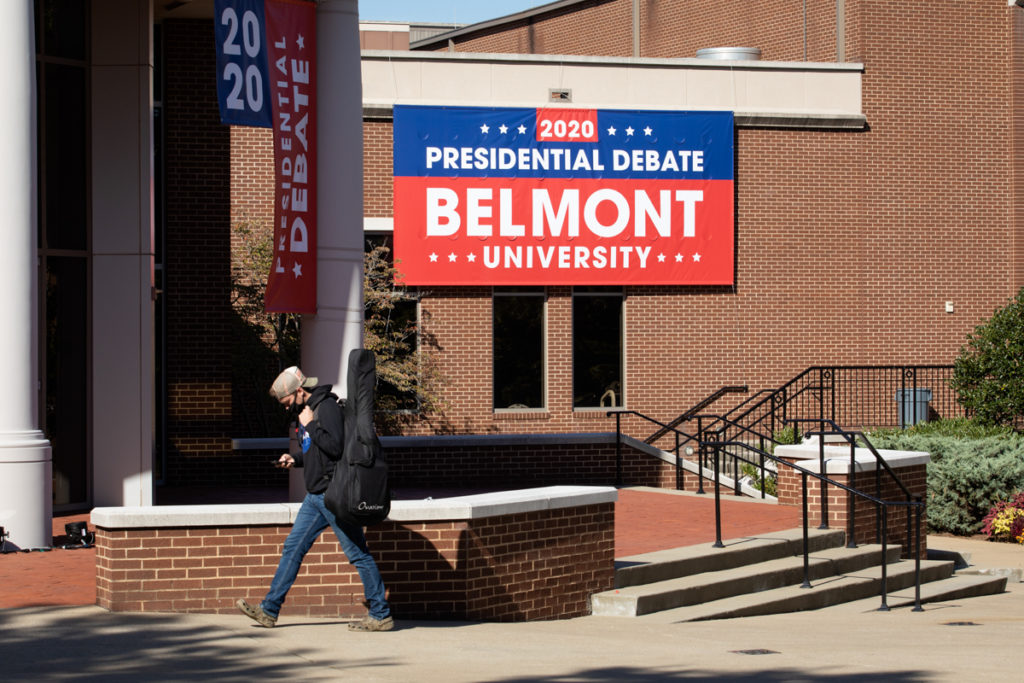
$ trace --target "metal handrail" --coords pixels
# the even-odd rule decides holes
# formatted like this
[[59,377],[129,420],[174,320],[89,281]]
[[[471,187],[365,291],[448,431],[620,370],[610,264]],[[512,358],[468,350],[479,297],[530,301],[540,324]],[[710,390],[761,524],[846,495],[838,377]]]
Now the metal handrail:
[[[920,531],[921,517],[924,505],[920,495],[914,501],[886,501],[836,481],[822,474],[816,473],[762,451],[761,455],[800,472],[802,485],[803,527],[804,582],[802,587],[807,588],[811,587],[809,576],[809,550],[807,477],[813,477],[876,504],[881,511],[882,529],[880,536],[881,552],[881,605],[878,611],[888,611],[887,598],[887,566],[888,510],[890,506],[916,508],[916,533],[914,541],[915,575],[915,606],[913,611],[923,611],[920,604]],[[725,441],[723,442],[708,442],[704,445],[713,447],[715,452],[715,493],[716,541],[712,547],[725,547],[721,538],[721,520],[719,470],[718,461],[721,448],[727,446],[744,448],[755,451],[760,450],[742,441]],[[911,540],[908,534],[907,542],[909,547]]]
[[645,443],[652,444],[666,434],[670,429],[690,420],[699,412],[716,401],[723,396],[729,393],[745,393],[749,390],[747,385],[727,385],[720,388],[677,417],[672,420],[650,436],[645,439]]
[[[665,433],[672,432],[675,436],[675,448],[676,485],[678,490],[683,490],[685,483],[684,469],[682,465],[682,459],[679,452],[681,446],[688,441],[698,441],[697,437],[634,410],[607,411],[606,417],[614,415],[616,419],[616,487],[622,487],[622,444],[621,415],[633,415],[661,426]],[[703,477],[702,472],[698,471],[699,493],[703,493]],[[680,441],[680,436],[685,437],[685,441]]]
[[[915,500],[899,501],[887,501],[852,487],[853,477],[847,486],[824,475],[824,466],[821,473],[816,473],[744,442],[735,440],[715,441],[703,439],[704,431],[697,437],[670,427],[671,431],[676,432],[677,488],[680,484],[678,471],[681,467],[681,459],[679,455],[679,435],[698,442],[702,454],[710,447],[714,452],[715,512],[716,540],[712,547],[723,548],[721,529],[720,478],[720,455],[723,448],[730,447],[745,449],[757,453],[762,460],[766,458],[800,472],[802,488],[804,588],[811,587],[809,576],[809,541],[808,524],[809,516],[807,487],[808,477],[813,477],[822,482],[822,491],[829,484],[845,491],[851,496],[858,496],[878,506],[881,519],[881,528],[878,535],[881,546],[881,605],[878,611],[888,611],[887,598],[887,569],[888,511],[891,506],[908,507],[907,543],[909,547],[911,541],[909,508],[915,509],[916,530],[913,541],[915,564],[915,606],[913,611],[923,611],[920,603],[921,521],[924,503],[920,495],[914,496]],[[616,485],[621,487],[622,469],[621,444],[622,440],[621,415],[633,415],[665,427],[664,423],[636,411],[608,411],[606,416],[616,416]],[[698,465],[698,478],[702,491],[703,475],[703,461]],[[826,518],[826,496],[822,495],[822,518]],[[734,422],[720,416],[708,416],[729,423]],[[891,472],[884,460],[875,452],[876,457]],[[909,492],[901,483],[901,487],[910,496]],[[852,528],[847,534],[852,536]],[[746,429],[741,425],[735,426]]]

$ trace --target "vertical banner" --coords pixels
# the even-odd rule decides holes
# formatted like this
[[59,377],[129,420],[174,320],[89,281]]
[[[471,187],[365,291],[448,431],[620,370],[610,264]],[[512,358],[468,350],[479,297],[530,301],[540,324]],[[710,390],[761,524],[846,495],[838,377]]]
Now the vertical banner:
[[316,12],[313,3],[284,0],[266,0],[266,33],[273,119],[275,174],[275,206],[274,255],[265,296],[265,311],[315,314],[317,273],[316,234]]
[[215,33],[217,45],[218,95],[222,120],[225,124],[272,127],[274,150],[274,252],[265,295],[266,312],[316,313],[316,11],[314,3],[303,0],[218,0],[215,4]]
[[264,0],[218,0],[215,5],[215,30],[218,98],[222,124],[270,127],[272,116],[268,81],[266,44],[264,32],[265,19]]
[[534,109],[395,105],[394,110],[394,255],[408,285],[728,285],[734,279],[734,124],[732,111],[656,111],[550,108]]

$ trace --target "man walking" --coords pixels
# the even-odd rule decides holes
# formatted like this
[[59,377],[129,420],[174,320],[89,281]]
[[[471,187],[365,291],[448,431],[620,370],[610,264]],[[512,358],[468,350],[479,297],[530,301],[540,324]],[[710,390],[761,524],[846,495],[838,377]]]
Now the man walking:
[[324,506],[324,494],[338,461],[342,455],[344,441],[342,412],[330,385],[317,386],[317,378],[305,376],[298,367],[292,366],[279,373],[269,392],[281,405],[298,414],[295,426],[297,447],[292,453],[279,456],[278,467],[303,467],[307,493],[298,512],[291,531],[285,541],[280,561],[269,590],[262,602],[255,606],[242,599],[236,600],[236,605],[242,613],[268,628],[274,627],[282,605],[288,592],[295,580],[304,557],[323,530],[329,526],[333,529],[349,562],[355,566],[362,582],[369,614],[362,620],[348,624],[352,631],[390,631],[394,626],[381,575],[367,547],[362,528],[338,522],[333,514]]

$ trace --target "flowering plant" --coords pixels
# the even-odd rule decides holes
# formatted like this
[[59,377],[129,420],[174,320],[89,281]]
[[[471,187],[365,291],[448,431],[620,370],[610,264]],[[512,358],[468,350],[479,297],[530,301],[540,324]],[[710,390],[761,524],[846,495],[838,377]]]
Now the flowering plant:
[[982,531],[988,536],[989,540],[1010,542],[1015,541],[1024,545],[1024,493],[1018,493],[1011,500],[1000,502],[992,508],[983,520],[984,525]]

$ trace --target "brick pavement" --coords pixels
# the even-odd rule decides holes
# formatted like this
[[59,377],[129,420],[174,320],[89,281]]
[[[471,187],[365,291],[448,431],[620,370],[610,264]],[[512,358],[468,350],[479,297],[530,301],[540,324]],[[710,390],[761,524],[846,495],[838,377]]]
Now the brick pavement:
[[[713,543],[715,537],[713,495],[681,494],[651,490],[623,489],[616,504],[616,556],[621,557],[703,542]],[[0,554],[0,608],[52,605],[92,605],[96,602],[95,549],[55,550],[44,552]],[[800,526],[800,510],[796,507],[769,504],[723,495],[723,538],[770,532]],[[88,512],[54,517],[53,523],[54,544],[63,544],[64,523],[89,520]]]

